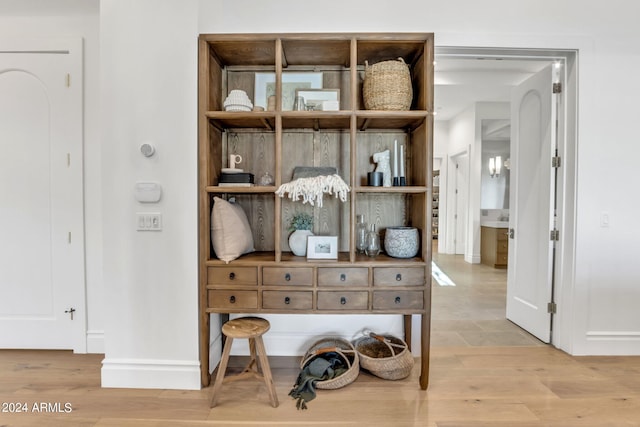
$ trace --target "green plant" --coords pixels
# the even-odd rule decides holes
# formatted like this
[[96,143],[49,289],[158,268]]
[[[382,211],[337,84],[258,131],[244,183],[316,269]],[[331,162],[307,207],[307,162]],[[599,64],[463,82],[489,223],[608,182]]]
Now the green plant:
[[289,231],[298,230],[312,230],[313,226],[313,217],[309,214],[305,212],[300,212],[293,215],[291,219],[290,224]]

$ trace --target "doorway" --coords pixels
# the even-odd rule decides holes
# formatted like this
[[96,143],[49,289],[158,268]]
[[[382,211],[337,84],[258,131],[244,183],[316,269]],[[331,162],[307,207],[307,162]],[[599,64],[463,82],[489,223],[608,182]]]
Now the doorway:
[[[575,184],[572,172],[575,164],[575,155],[577,120],[577,51],[560,51],[521,49],[438,48],[436,48],[436,92],[435,96],[437,113],[436,120],[452,120],[455,115],[449,117],[447,109],[461,101],[463,92],[480,96],[471,102],[476,103],[488,103],[492,105],[501,102],[509,102],[510,88],[518,83],[516,74],[528,73],[533,74],[539,70],[531,70],[532,65],[542,67],[560,62],[563,64],[564,82],[563,86],[564,116],[560,123],[560,131],[557,148],[565,169],[558,169],[558,185],[555,217],[556,223],[564,225],[567,231],[559,229],[560,248],[556,248],[553,256],[556,258],[553,275],[545,286],[552,286],[556,294],[561,291],[563,284],[559,279],[565,266],[558,260],[569,258],[573,259],[570,229],[574,221],[571,198],[574,193]],[[481,166],[480,161],[481,144],[472,137],[470,141],[469,171],[468,218],[467,222],[469,239],[466,250],[468,261],[474,260],[476,255],[475,247],[479,247],[480,209],[479,194],[475,194],[474,180],[480,181]],[[452,61],[464,62],[473,66],[455,70],[443,79],[439,78],[439,68],[443,62],[448,67]],[[453,204],[452,199],[443,202],[448,206],[447,215],[442,215],[444,221],[449,221],[452,216]],[[449,224],[441,224],[441,231],[448,234],[439,238],[453,240],[451,235],[452,229]],[[481,119],[497,119],[502,117],[472,115],[478,124]],[[554,333],[562,328],[562,319],[554,319]],[[452,194],[451,189],[441,188],[440,192],[448,197]],[[445,152],[436,139],[435,145],[438,152]],[[473,83],[484,79],[485,83],[473,88]],[[500,96],[498,85],[508,88]],[[454,141],[446,142],[459,148],[460,144]],[[561,310],[560,301],[557,301],[557,309]],[[506,311],[503,306],[502,311],[504,318]],[[452,102],[447,101],[448,96],[452,98]],[[470,106],[466,105],[460,111]],[[438,86],[441,79],[442,85]]]

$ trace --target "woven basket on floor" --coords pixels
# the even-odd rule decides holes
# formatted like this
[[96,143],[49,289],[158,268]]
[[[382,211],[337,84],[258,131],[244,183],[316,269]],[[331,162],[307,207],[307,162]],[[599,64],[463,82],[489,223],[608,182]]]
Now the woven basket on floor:
[[360,364],[362,368],[383,379],[394,380],[405,378],[410,374],[414,364],[414,359],[405,342],[398,338],[388,335],[383,336],[374,334],[356,339],[354,345],[360,358]]
[[337,389],[345,386],[353,382],[359,374],[359,356],[352,344],[347,340],[337,337],[331,337],[329,338],[324,338],[316,342],[308,349],[301,362],[301,368],[304,368],[315,356],[328,352],[337,352],[346,362],[348,367],[347,371],[335,378],[323,381],[316,381],[316,389]]
[[363,97],[365,108],[369,110],[409,110],[411,106],[412,98],[413,93],[409,68],[402,58],[398,58],[398,60],[383,61],[370,66],[365,60],[365,70],[363,86]]

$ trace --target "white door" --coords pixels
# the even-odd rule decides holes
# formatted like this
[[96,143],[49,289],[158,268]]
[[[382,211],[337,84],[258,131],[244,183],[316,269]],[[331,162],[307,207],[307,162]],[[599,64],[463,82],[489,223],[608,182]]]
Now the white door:
[[513,89],[511,105],[510,211],[510,227],[512,235],[509,241],[509,252],[506,312],[507,318],[546,343],[550,342],[551,316],[548,312],[548,303],[552,301],[553,244],[550,238],[550,231],[553,227],[553,198],[555,187],[552,171],[551,159],[555,149],[555,101],[552,97],[553,71],[551,65]]
[[86,322],[85,305],[82,158],[82,40],[0,41],[0,348],[69,349],[79,352],[86,352]]
[[456,157],[454,161],[455,163],[455,194],[454,198],[455,202],[455,226],[454,240],[455,254],[465,254],[467,238],[468,198],[468,185],[467,172],[468,156],[466,153]]

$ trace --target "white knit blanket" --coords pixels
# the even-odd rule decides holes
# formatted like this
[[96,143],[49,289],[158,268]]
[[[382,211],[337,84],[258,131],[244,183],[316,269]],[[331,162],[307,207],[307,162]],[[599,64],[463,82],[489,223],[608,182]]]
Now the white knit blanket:
[[343,202],[347,201],[347,194],[351,189],[338,174],[333,175],[322,175],[314,177],[304,178],[299,178],[290,182],[283,184],[274,192],[283,198],[287,192],[289,197],[292,201],[296,201],[302,198],[303,204],[308,203],[314,207],[317,203],[318,208],[323,206],[323,193],[332,194]]

